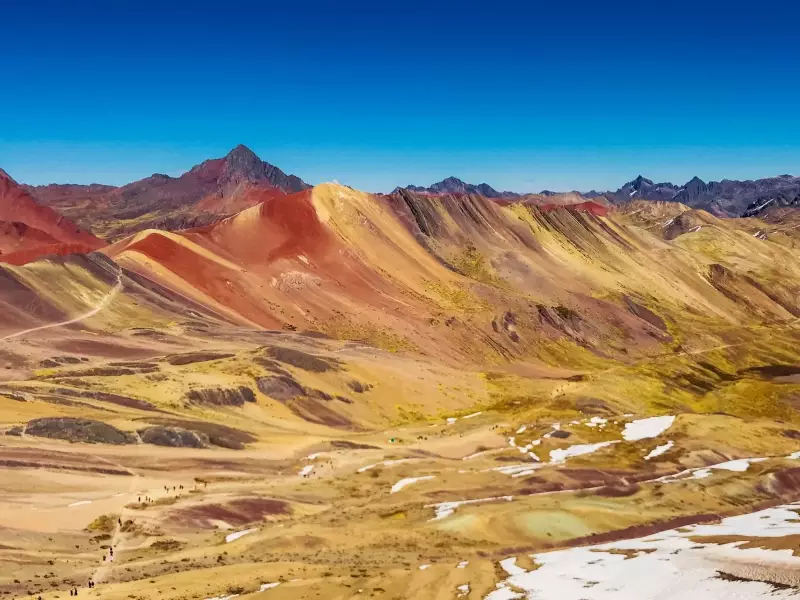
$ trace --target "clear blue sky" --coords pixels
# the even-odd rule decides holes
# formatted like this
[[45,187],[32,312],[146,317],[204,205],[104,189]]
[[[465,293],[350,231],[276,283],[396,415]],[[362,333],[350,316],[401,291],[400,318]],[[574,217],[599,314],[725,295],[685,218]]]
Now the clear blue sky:
[[412,183],[426,185],[450,175],[515,191],[613,189],[640,173],[658,180],[749,178],[785,173],[800,174],[800,9],[797,2],[591,2],[312,2],[106,2],[101,3],[61,2],[4,2],[0,19],[0,165],[20,182],[126,183],[159,171],[176,175],[206,158],[224,155],[231,147],[244,142],[264,159],[313,183],[335,179],[372,192]]

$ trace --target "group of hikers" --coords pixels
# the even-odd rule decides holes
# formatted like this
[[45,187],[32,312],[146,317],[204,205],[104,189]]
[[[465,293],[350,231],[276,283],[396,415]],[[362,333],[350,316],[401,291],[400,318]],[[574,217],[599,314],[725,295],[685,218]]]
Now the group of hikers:
[[[183,485],[178,486],[172,486],[171,491],[185,490]],[[144,496],[144,502],[149,503],[154,502],[152,498],[148,496]],[[170,493],[170,486],[164,486],[165,492]],[[142,504],[142,496],[138,496],[138,502]]]

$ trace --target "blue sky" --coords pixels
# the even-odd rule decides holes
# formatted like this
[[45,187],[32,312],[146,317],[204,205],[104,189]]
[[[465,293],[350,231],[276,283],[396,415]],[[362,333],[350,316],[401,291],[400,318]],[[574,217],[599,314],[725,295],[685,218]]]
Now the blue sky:
[[515,191],[613,189],[641,173],[653,179],[682,183],[695,174],[705,179],[752,178],[800,171],[800,44],[797,40],[798,3],[762,1],[741,7],[729,2],[555,2],[377,2],[95,3],[69,2],[7,3],[0,19],[0,166],[20,182],[126,183],[161,171],[175,176],[207,158],[221,156],[240,142],[250,146],[262,158],[312,183],[335,179],[366,191],[388,191],[397,185],[428,184],[450,175]]

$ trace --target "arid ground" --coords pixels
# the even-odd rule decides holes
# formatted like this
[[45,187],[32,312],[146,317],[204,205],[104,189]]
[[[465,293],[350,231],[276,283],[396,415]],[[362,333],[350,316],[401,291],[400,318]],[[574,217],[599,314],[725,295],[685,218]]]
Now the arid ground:
[[[63,598],[76,588],[80,597],[112,599],[308,598],[450,599],[674,597],[788,597],[800,583],[800,462],[800,267],[796,230],[785,220],[723,219],[674,203],[639,201],[613,207],[601,202],[497,202],[478,196],[431,195],[404,190],[373,196],[333,183],[283,194],[248,189],[248,200],[234,216],[186,230],[141,229],[107,244],[82,236],[97,251],[5,261],[0,273],[0,598]],[[657,573],[666,588],[651,589],[638,573]]]

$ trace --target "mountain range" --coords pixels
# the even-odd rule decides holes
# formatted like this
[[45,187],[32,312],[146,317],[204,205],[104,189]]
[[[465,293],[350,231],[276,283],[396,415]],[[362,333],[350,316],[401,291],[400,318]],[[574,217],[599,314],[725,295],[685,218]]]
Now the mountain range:
[[[690,207],[705,210],[716,216],[724,217],[752,216],[758,212],[758,206],[795,206],[800,203],[800,177],[784,175],[756,180],[728,180],[705,182],[696,176],[681,186],[668,182],[656,183],[640,175],[614,191],[599,192],[594,190],[580,194],[587,199],[605,198],[614,205],[635,200],[646,200],[678,202]],[[519,199],[534,196],[557,196],[563,193],[545,190],[537,194],[523,194],[509,191],[499,192],[487,184],[472,185],[453,177],[449,177],[428,187],[410,185],[403,188],[411,191],[430,194],[475,194],[494,199]]]
[[409,185],[404,188],[395,188],[394,192],[404,189],[414,192],[432,194],[474,194],[489,198],[518,198],[521,194],[507,191],[499,192],[485,182],[477,185],[466,183],[457,177],[451,176],[428,187]]
[[[787,583],[797,583],[800,485],[800,234],[792,207],[766,208],[769,218],[721,218],[673,200],[682,193],[638,178],[611,202],[574,193],[489,197],[453,180],[430,190],[372,194],[331,182],[310,187],[240,147],[174,178],[159,174],[127,186],[23,186],[0,173],[0,595],[7,598],[65,599],[67,588],[89,599],[288,598],[509,599],[553,589],[545,598],[669,598],[663,590],[698,591],[692,598],[790,598]],[[663,587],[649,586],[651,569],[672,573]]]
[[295,175],[288,175],[278,168],[260,159],[247,147],[239,145],[222,158],[206,160],[178,177],[156,173],[144,179],[119,187],[100,185],[62,185],[24,186],[23,189],[40,202],[83,224],[102,237],[112,240],[133,232],[149,228],[180,229],[205,225],[259,203],[269,196],[301,191],[311,187]]
[[738,181],[725,179],[718,182],[705,182],[696,176],[681,186],[667,182],[656,183],[640,175],[614,192],[607,192],[603,195],[615,204],[640,199],[679,202],[692,208],[701,209],[720,217],[752,216],[758,213],[758,207],[797,205],[800,197],[800,177],[785,175],[755,180]]
[[[273,198],[308,190],[311,186],[298,177],[262,160],[246,146],[239,145],[223,157],[204,161],[176,178],[158,173],[124,186],[59,184],[30,186],[18,183],[0,170],[0,249],[6,262],[26,262],[44,254],[94,250],[146,229],[177,231],[206,226]],[[717,217],[759,216],[766,211],[800,206],[800,178],[784,175],[752,181],[725,180],[707,183],[696,177],[681,186],[668,182],[656,183],[640,175],[615,191],[558,193],[547,190],[535,195],[497,190],[487,183],[471,184],[451,176],[427,187],[412,185],[395,189],[390,196],[406,193],[431,196],[477,196],[501,203],[531,204],[543,208],[570,205],[603,214],[613,205],[621,206],[634,201],[666,201],[704,210]]]

